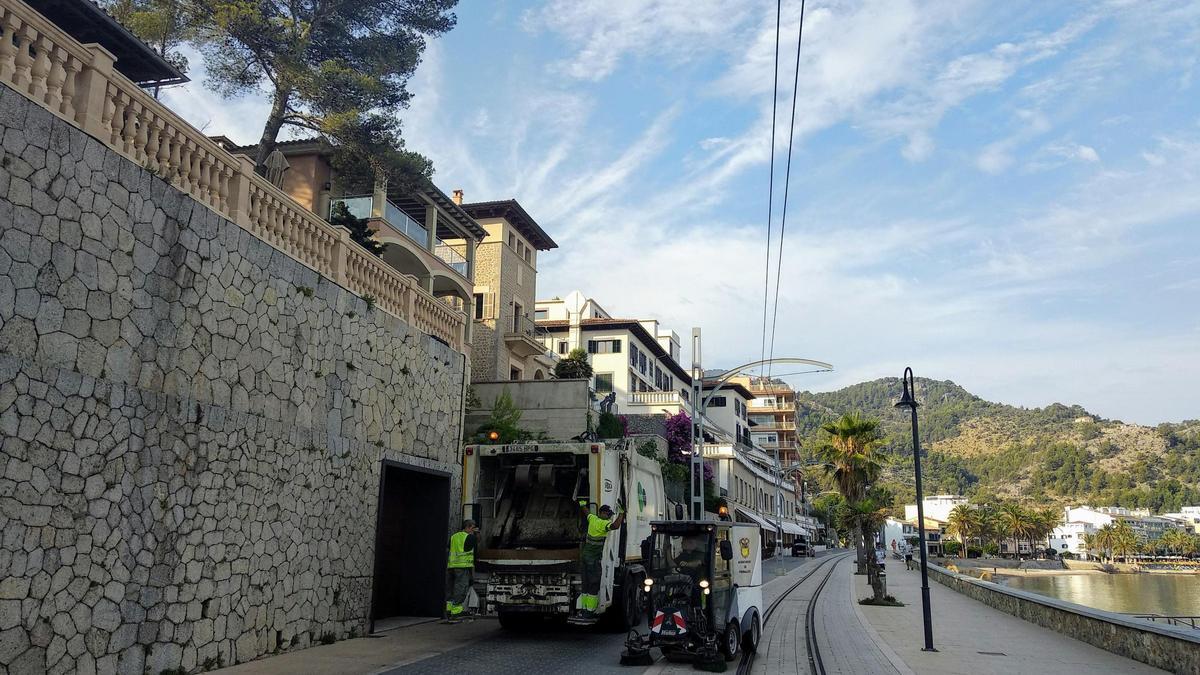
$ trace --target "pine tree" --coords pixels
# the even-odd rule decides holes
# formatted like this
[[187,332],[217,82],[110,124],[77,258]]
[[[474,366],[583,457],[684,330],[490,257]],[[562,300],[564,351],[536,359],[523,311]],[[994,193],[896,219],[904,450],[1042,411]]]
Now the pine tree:
[[368,252],[381,257],[387,248],[387,244],[382,244],[374,239],[374,233],[369,227],[366,219],[357,218],[351,214],[344,203],[339,202],[333,208],[329,222],[334,225],[343,227],[349,230],[352,240],[364,247]]

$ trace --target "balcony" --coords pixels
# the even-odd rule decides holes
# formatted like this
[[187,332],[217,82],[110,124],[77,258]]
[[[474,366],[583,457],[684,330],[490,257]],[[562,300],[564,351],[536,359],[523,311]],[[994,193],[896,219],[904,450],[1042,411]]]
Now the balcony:
[[795,431],[797,425],[792,421],[775,421],[763,423],[759,421],[753,428],[754,432],[789,431]]
[[504,334],[505,342],[510,351],[519,358],[524,358],[541,355],[547,353],[546,340],[549,334],[546,329],[538,327],[534,321],[525,316],[513,316],[513,323]]
[[[463,352],[468,350],[466,315],[436,297],[434,284],[422,284],[353,243],[344,229],[336,228],[255,172],[253,162],[244,155],[235,155],[171,111],[116,69],[113,55],[96,44],[81,44],[20,0],[2,0],[6,49],[0,49],[0,82],[183,192],[195,201],[355,294],[374,297],[377,307]],[[465,299],[471,299],[470,281],[453,272],[456,287],[466,287]],[[19,29],[19,42],[10,38]]]
[[[463,243],[451,244],[431,234],[427,227],[418,222],[390,200],[381,196],[362,195],[331,199],[331,212],[339,204],[344,204],[349,212],[357,218],[368,220],[376,234],[376,239],[383,243],[402,246],[410,250],[413,244],[420,248],[417,254],[423,264],[415,268],[403,263],[397,264],[399,257],[394,255],[388,262],[404,273],[419,277],[430,276],[447,269],[454,272],[465,281],[470,281],[469,262],[459,250],[465,248]],[[382,208],[376,208],[375,204],[382,201]],[[390,258],[385,251],[384,259]],[[404,238],[398,240],[397,234]]]
[[682,410],[692,415],[692,404],[677,391],[648,391],[646,392],[631,392],[628,406],[630,414],[675,414]]

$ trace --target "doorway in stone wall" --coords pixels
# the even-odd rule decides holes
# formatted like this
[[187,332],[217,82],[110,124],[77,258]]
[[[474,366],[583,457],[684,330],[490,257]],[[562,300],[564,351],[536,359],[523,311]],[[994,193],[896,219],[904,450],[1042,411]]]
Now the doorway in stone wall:
[[371,613],[372,632],[403,624],[417,617],[441,617],[444,607],[444,589],[448,531],[450,487],[449,474],[388,460],[382,462],[377,523],[376,550]]

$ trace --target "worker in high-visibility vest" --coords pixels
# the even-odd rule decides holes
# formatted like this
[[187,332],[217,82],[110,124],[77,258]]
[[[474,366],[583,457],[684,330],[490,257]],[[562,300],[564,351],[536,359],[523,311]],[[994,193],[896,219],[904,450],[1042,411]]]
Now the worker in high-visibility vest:
[[599,507],[599,515],[592,514],[586,501],[581,500],[579,504],[586,515],[587,527],[586,539],[581,552],[581,573],[580,618],[587,620],[595,619],[599,601],[599,594],[601,579],[601,563],[605,543],[609,532],[621,528],[625,515],[623,510],[613,518],[613,508],[606,504]]
[[462,614],[473,576],[477,526],[473,520],[468,519],[463,521],[461,530],[450,536],[449,543],[449,554],[447,564],[447,584],[448,594],[445,607],[447,618],[453,620]]

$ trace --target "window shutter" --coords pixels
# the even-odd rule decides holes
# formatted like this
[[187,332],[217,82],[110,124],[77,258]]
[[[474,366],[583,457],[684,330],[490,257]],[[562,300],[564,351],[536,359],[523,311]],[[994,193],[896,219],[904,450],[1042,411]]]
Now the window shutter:
[[621,340],[617,339],[612,339],[612,353],[621,353]]
[[496,293],[485,293],[483,296],[483,319],[493,319],[497,317],[496,308]]

